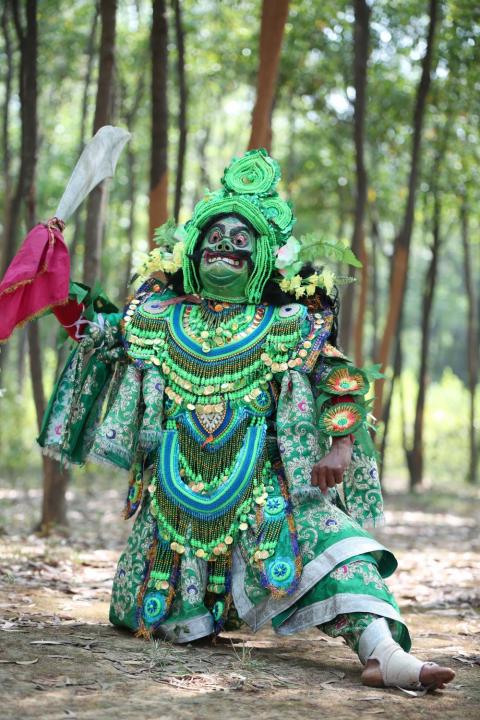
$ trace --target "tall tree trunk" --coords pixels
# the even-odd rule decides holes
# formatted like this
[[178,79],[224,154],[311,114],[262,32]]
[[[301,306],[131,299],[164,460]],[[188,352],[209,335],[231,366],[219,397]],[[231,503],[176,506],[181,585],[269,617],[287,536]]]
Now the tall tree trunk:
[[439,255],[441,243],[441,201],[439,188],[435,187],[433,202],[433,219],[432,228],[433,240],[431,248],[431,258],[425,277],[423,293],[421,328],[421,341],[420,364],[418,376],[418,390],[416,403],[413,436],[413,444],[411,449],[406,448],[406,456],[410,479],[410,489],[413,490],[422,484],[424,467],[424,417],[427,387],[428,359],[431,330],[431,319],[438,272]]
[[182,21],[182,13],[180,0],[172,0],[175,19],[175,29],[177,52],[177,68],[179,100],[178,129],[179,134],[178,141],[177,165],[175,191],[174,212],[175,221],[178,222],[181,205],[187,138],[187,89],[185,73],[185,34]]
[[[116,0],[100,0],[101,34],[99,70],[93,131],[93,135],[104,125],[110,124],[112,115],[114,76],[116,28]],[[83,270],[83,282],[91,287],[98,278],[100,273],[101,252],[104,228],[106,201],[106,184],[103,182],[89,194],[87,205],[87,212]]]
[[[68,526],[67,514],[66,491],[71,478],[71,473],[69,469],[63,466],[56,460],[47,456],[42,456],[44,479],[41,518],[37,528],[46,535],[53,529]],[[99,3],[95,2],[90,31],[86,50],[87,62],[81,106],[77,156],[81,155],[85,142],[88,112],[88,100],[95,59],[95,51],[98,21],[100,10]],[[75,211],[73,235],[70,250],[72,272],[75,272],[79,244],[81,239],[86,207],[82,206]],[[55,375],[56,382],[65,363],[68,349],[65,342],[57,351]],[[34,367],[32,371],[41,374],[41,370]]]
[[378,356],[378,337],[379,319],[378,306],[379,300],[378,277],[378,260],[381,241],[378,220],[374,217],[371,221],[371,243],[370,247],[371,257],[371,275],[372,281],[370,287],[370,306],[372,309],[372,316],[371,320],[372,330],[372,335],[370,356],[372,360]]
[[[17,233],[21,208],[25,203],[27,228],[33,226],[35,221],[35,177],[37,154],[37,67],[38,41],[37,4],[36,0],[25,0],[25,29],[22,25],[19,2],[12,3],[15,24],[20,50],[20,85],[21,147],[20,172],[15,197],[18,203],[16,223],[12,228],[15,237]],[[65,525],[65,489],[66,477],[57,461],[42,456],[43,474],[43,495],[40,527],[48,530],[54,525]],[[28,325],[29,356],[31,377],[38,427],[40,427],[45,408],[42,366],[42,356],[38,322],[34,321]]]
[[153,236],[155,228],[165,223],[168,218],[168,109],[167,86],[168,60],[168,26],[165,0],[153,0],[153,6],[151,36],[151,67],[152,71],[151,86],[152,108],[150,185],[149,208],[149,238],[150,246],[154,247]]
[[380,463],[380,481],[385,492],[385,485],[384,480],[385,474],[384,472],[388,434],[390,427],[391,411],[395,386],[402,373],[403,359],[401,336],[401,326],[395,344],[393,370],[393,375],[390,384],[387,399],[385,404],[385,408],[383,420],[383,432],[380,445]]
[[124,296],[128,295],[128,290],[132,273],[133,245],[134,246],[135,227],[136,205],[137,191],[135,171],[135,154],[130,142],[127,146],[127,183],[129,211],[127,237],[128,249],[125,270],[125,276],[123,288],[120,289]]
[[[137,194],[136,171],[136,156],[134,146],[130,141],[126,147],[127,163],[127,186],[129,210],[129,218],[127,235],[128,249],[125,272],[125,277],[124,286],[121,290],[124,296],[128,293],[128,288],[131,276],[135,231],[136,206]],[[143,72],[141,73],[136,83],[136,91],[131,105],[127,108],[127,87],[120,77],[122,113],[127,128],[132,134],[139,108],[141,104],[145,89]]]
[[[434,42],[440,6],[439,0],[429,0],[429,24],[425,54],[422,60],[422,70],[416,96],[413,120],[413,131],[407,199],[402,226],[395,239],[393,256],[391,263],[388,308],[380,350],[379,361],[385,369],[389,361],[392,342],[398,331],[399,319],[403,304],[407,281],[409,254],[414,221],[415,205],[421,157],[423,128],[428,94],[431,82],[432,65],[434,49]],[[374,411],[376,417],[381,418],[383,401],[384,380],[377,383]]]
[[[53,530],[67,527],[66,500],[66,491],[69,479],[69,472],[56,460],[42,454],[43,484],[42,504],[40,520],[36,527],[42,534],[48,535]],[[38,321],[34,320],[28,327],[29,356],[31,380],[36,412],[38,430],[40,430],[42,419],[46,408],[43,381],[42,356]]]
[[[86,50],[87,61],[81,105],[78,147],[78,155],[79,157],[85,144],[88,112],[88,101],[96,53],[95,52],[98,21],[100,8],[97,2],[94,8],[91,27]],[[74,228],[72,241],[69,247],[73,273],[75,269],[78,249],[82,235],[82,228],[84,224],[84,209],[83,205],[75,211],[74,220]]]
[[[363,264],[360,276],[360,290],[355,321],[355,360],[358,365],[363,364],[363,334],[366,308],[368,275],[367,270],[367,256],[365,244],[365,217],[368,181],[365,163],[365,128],[367,71],[369,52],[370,15],[371,11],[367,0],[354,0],[354,61],[353,65],[355,94],[353,128],[356,169],[356,189],[354,223],[352,239],[352,250],[359,258]],[[342,302],[341,343],[345,352],[349,352],[353,329],[356,288],[353,284],[346,288]],[[349,273],[355,277],[355,268],[349,268]]]
[[14,247],[9,246],[13,239],[9,231],[12,189],[11,176],[11,156],[9,132],[10,124],[10,106],[12,93],[13,75],[13,51],[9,23],[9,3],[5,2],[1,18],[1,22],[4,45],[5,60],[4,69],[4,85],[5,89],[2,125],[2,131],[3,184],[3,251],[1,261],[0,276],[2,276],[14,254]]
[[[10,231],[10,223],[12,192],[10,140],[9,136],[10,120],[10,107],[12,91],[14,69],[13,64],[13,51],[10,33],[9,16],[10,7],[8,2],[5,2],[1,18],[1,22],[4,45],[5,60],[4,69],[4,103],[1,133],[3,168],[3,219],[2,250],[0,254],[0,277],[2,277],[14,253],[14,247],[10,245],[14,240],[13,236]],[[4,345],[0,350],[0,376],[6,364],[8,353],[8,345]]]
[[19,0],[11,0],[12,12],[20,50],[20,66],[19,70],[20,84],[19,90],[21,123],[21,153],[20,166],[16,188],[11,204],[10,221],[6,240],[10,254],[7,258],[7,265],[14,255],[19,228],[22,205],[25,204],[27,216],[32,216],[31,210],[34,199],[34,178],[37,155],[37,127],[36,104],[37,90],[36,67],[37,35],[36,2],[32,0],[25,0],[26,29],[22,28],[21,11],[21,4]]
[[476,293],[473,277],[470,242],[469,219],[469,210],[467,198],[463,193],[460,208],[460,214],[462,237],[465,286],[467,298],[467,356],[469,400],[469,461],[467,479],[469,483],[476,483],[478,478],[479,444],[476,431],[475,397],[479,373],[479,350],[480,338],[478,313]]
[[[12,250],[12,256],[8,258],[8,263],[12,259],[20,226],[22,206],[26,208],[25,219],[27,229],[34,225],[35,217],[35,174],[37,158],[37,55],[38,49],[36,4],[34,0],[27,0],[23,3],[16,0],[11,0],[11,6],[20,53],[19,76],[19,84],[21,135],[20,166],[16,189],[12,202],[8,232],[10,236],[8,241],[9,250]],[[42,376],[35,376],[32,372],[32,383],[34,396],[43,396]],[[38,328],[31,326],[19,336],[19,348],[26,347],[26,337],[31,333],[38,336]],[[32,360],[40,362],[40,350],[38,350],[39,357]],[[20,377],[23,370],[19,362]],[[33,352],[29,350],[31,362]],[[37,415],[37,420],[43,417]]]
[[252,123],[250,139],[248,145],[248,149],[263,147],[271,151],[272,133],[271,120],[277,82],[283,35],[288,14],[289,0],[263,0],[260,36],[259,57],[259,66],[257,79],[256,100],[252,115]]
[[[410,447],[405,442],[405,451],[410,480],[410,489],[413,490],[422,484],[424,469],[424,418],[427,389],[428,361],[431,336],[431,322],[438,272],[439,256],[442,242],[441,233],[441,218],[442,208],[441,199],[440,176],[445,155],[448,145],[452,122],[452,104],[449,103],[446,112],[447,120],[442,128],[437,128],[437,135],[440,137],[432,167],[432,173],[430,185],[432,189],[433,202],[431,259],[424,279],[423,290],[421,329],[421,343],[417,394],[413,435],[413,440]],[[428,219],[428,206],[426,197],[424,213],[424,217]]]

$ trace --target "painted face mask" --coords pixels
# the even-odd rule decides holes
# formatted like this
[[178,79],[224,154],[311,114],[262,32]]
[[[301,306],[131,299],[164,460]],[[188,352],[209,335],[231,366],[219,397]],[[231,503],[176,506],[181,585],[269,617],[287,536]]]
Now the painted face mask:
[[256,233],[238,216],[228,215],[217,220],[208,227],[201,243],[201,257],[199,265],[199,276],[202,288],[202,295],[206,297],[234,302],[247,302],[246,289],[249,276],[255,260]]
[[[184,286],[186,293],[202,294],[215,299],[231,300],[241,297],[243,302],[260,303],[264,287],[274,272],[277,249],[286,243],[290,236],[295,219],[290,205],[279,196],[276,189],[280,176],[280,166],[262,149],[248,151],[242,158],[234,158],[225,171],[221,181],[221,189],[207,193],[196,205],[191,219],[185,224],[184,252],[182,265]],[[216,263],[209,263],[208,267],[212,266],[212,272],[207,279],[205,272],[206,267],[195,262],[194,256],[199,247],[206,251],[208,244],[208,232],[213,231],[220,216],[224,218],[233,218],[236,225],[239,217],[248,224],[252,262],[242,267],[234,264],[229,266],[230,278],[226,278],[228,264],[219,259],[215,270],[215,283],[213,272]],[[216,227],[225,244],[234,246],[233,226],[228,225],[223,231]],[[230,287],[227,295],[224,289],[230,285],[234,273],[238,280],[247,278],[246,285],[240,292],[237,282],[234,290]]]

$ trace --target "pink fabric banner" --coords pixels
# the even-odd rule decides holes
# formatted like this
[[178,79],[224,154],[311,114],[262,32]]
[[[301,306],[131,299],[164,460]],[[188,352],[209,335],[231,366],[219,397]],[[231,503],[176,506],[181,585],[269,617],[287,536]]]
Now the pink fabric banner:
[[64,223],[56,218],[52,218],[45,224],[38,224],[27,235],[21,247],[8,268],[0,284],[0,342],[7,340],[15,328],[49,308],[62,304],[68,299],[69,287],[70,263],[69,253],[62,235]]

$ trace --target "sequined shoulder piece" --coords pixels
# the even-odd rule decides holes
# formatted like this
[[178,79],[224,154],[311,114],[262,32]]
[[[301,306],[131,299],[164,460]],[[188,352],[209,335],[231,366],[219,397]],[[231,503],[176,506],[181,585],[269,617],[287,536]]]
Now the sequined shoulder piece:
[[319,357],[322,353],[328,338],[330,334],[333,320],[333,315],[330,310],[317,313],[312,313],[306,312],[304,318],[302,325],[302,336],[300,341],[295,349],[296,363],[296,369],[302,372],[310,373],[315,366]]
[[128,355],[140,368],[152,363],[156,364],[155,349],[158,345],[162,345],[165,341],[166,321],[170,317],[175,306],[171,301],[177,296],[168,288],[163,288],[154,282],[147,281],[125,307],[123,322],[123,328],[124,344]]

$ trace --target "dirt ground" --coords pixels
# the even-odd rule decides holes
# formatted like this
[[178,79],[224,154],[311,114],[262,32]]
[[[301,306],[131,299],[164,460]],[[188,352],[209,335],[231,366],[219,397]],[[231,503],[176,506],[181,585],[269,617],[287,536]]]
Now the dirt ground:
[[376,690],[363,687],[359,680],[361,665],[341,640],[332,640],[315,631],[280,640],[268,629],[255,635],[246,631],[223,635],[215,645],[173,646],[159,641],[147,642],[108,625],[109,590],[119,552],[128,533],[129,524],[119,520],[120,492],[70,491],[70,535],[64,538],[40,538],[27,532],[39,502],[39,490],[12,488],[1,490],[0,545],[0,717],[8,720],[78,718],[93,720],[135,718],[210,720],[217,717],[239,720],[257,715],[263,720],[323,717],[341,719],[384,717],[393,720],[419,718],[480,719],[480,493],[409,496],[392,496],[387,499],[387,526],[376,535],[397,553],[400,569],[390,581],[414,637],[414,652],[420,657],[451,665],[458,674],[448,690],[424,695],[392,689]]

